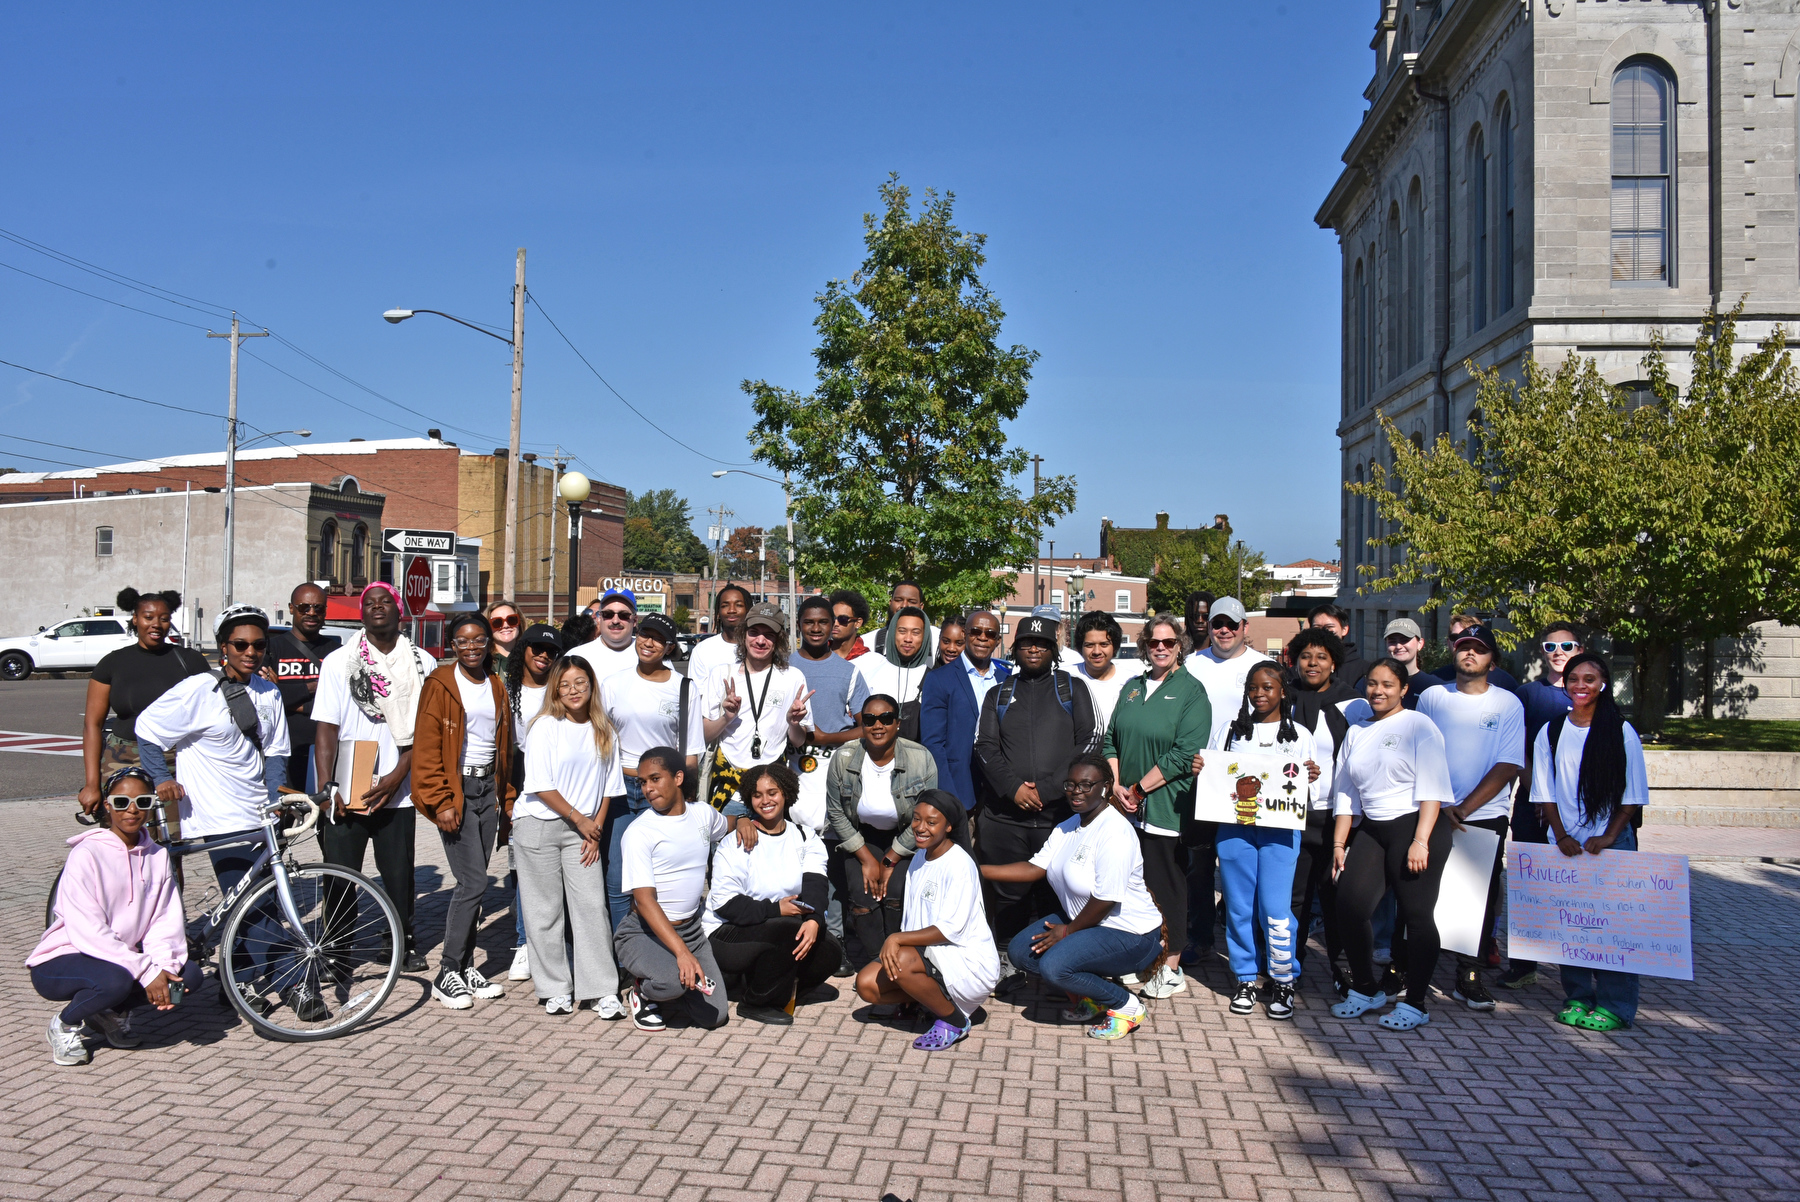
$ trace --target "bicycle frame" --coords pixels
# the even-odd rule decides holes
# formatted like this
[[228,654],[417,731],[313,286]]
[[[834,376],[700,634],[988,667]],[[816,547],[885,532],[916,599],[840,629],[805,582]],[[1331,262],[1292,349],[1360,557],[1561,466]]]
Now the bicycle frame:
[[220,903],[204,915],[207,927],[217,928],[236,901],[258,881],[266,868],[274,874],[283,915],[308,953],[317,950],[307,935],[292,896],[286,864],[280,856],[283,845],[276,823],[281,805],[260,807],[264,821],[261,831],[236,833],[191,840],[169,840],[165,816],[160,808],[153,812],[153,836],[173,855],[181,857],[242,846],[261,845],[262,851],[234,888],[223,894]]

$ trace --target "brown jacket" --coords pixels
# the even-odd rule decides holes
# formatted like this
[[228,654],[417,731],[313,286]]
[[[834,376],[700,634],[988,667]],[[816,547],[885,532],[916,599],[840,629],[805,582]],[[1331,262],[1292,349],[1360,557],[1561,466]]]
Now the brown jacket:
[[[460,759],[464,736],[465,716],[455,675],[458,667],[453,663],[436,668],[422,685],[415,729],[411,775],[413,804],[429,818],[447,805],[461,811],[463,795]],[[514,731],[509,701],[498,673],[489,673],[488,681],[493,693],[496,717],[495,793],[502,814],[509,817],[517,792],[510,768],[513,758]]]

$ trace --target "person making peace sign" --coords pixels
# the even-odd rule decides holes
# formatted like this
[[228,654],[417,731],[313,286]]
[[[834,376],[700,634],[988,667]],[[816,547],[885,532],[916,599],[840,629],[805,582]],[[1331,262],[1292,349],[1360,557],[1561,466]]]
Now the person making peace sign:
[[777,605],[765,602],[752,607],[747,616],[737,662],[730,671],[718,670],[707,680],[704,727],[708,743],[716,745],[708,803],[732,817],[747,816],[749,812],[737,795],[744,771],[756,765],[782,761],[791,745],[803,746],[815,727],[805,675],[788,665],[789,643],[786,616]]

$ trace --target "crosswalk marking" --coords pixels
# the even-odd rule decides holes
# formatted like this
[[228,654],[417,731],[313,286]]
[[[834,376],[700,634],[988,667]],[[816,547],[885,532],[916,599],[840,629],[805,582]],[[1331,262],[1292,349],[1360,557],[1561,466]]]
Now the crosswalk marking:
[[82,740],[80,736],[55,735],[30,732],[0,731],[0,751],[9,751],[49,755],[80,756],[82,752]]

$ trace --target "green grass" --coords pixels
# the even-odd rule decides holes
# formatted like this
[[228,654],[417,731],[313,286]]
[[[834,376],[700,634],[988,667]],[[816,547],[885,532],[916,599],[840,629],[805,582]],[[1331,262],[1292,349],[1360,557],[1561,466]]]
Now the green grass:
[[1695,750],[1800,752],[1800,721],[1766,721],[1742,719],[1669,718],[1664,724],[1662,741],[1651,745],[1654,750]]

